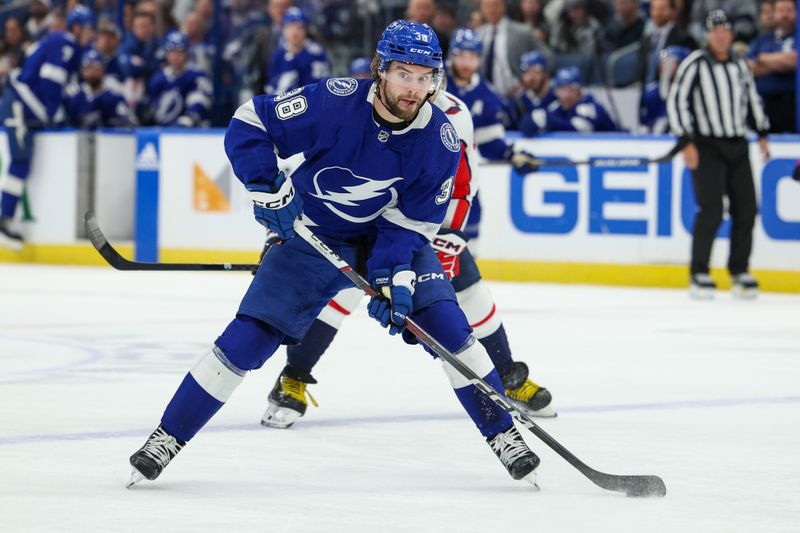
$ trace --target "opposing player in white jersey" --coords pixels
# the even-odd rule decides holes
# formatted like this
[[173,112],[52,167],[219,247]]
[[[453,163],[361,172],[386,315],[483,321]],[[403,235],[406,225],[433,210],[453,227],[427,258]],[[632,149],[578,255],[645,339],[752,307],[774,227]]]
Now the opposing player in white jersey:
[[[451,199],[441,229],[432,242],[445,272],[455,289],[459,305],[468,319],[474,335],[485,347],[500,375],[507,397],[529,416],[556,417],[550,392],[529,379],[529,372],[526,363],[513,360],[506,333],[490,291],[482,280],[475,260],[469,250],[464,233],[473,199],[478,189],[477,169],[478,157],[474,137],[473,121],[466,103],[441,88],[432,99],[432,103],[444,112],[461,139],[462,151]],[[307,385],[317,383],[310,373],[332,341],[346,316],[357,308],[363,297],[361,289],[353,288],[343,290],[333,298],[316,319],[300,344],[287,346],[287,363],[269,395],[269,405],[262,418],[262,425],[279,428],[289,428],[306,410],[308,400],[317,405],[315,400],[307,390]]]

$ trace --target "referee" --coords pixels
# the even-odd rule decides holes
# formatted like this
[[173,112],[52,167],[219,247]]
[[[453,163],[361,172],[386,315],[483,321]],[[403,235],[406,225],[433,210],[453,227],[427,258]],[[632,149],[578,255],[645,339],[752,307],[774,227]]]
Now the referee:
[[680,66],[666,103],[671,130],[686,144],[683,153],[685,164],[692,172],[693,187],[698,208],[694,225],[690,267],[692,296],[700,298],[713,298],[716,285],[709,273],[709,262],[713,241],[723,216],[723,197],[727,195],[732,225],[728,265],[735,296],[756,297],[759,284],[747,270],[752,246],[752,235],[757,207],[755,191],[745,135],[746,123],[758,132],[761,153],[765,160],[769,157],[766,136],[770,124],[762,109],[753,78],[744,60],[731,51],[733,36],[730,23],[723,10],[712,10],[706,20],[707,48],[692,52]]

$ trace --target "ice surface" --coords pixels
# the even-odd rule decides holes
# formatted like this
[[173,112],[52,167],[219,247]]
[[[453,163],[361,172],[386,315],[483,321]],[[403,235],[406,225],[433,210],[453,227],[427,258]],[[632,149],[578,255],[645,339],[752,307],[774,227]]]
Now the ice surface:
[[763,294],[755,301],[738,301],[722,291],[714,302],[690,301],[685,291],[528,284],[491,284],[516,357],[529,363],[535,379],[552,390],[561,416],[539,424],[589,465],[610,473],[657,474],[665,479],[669,493],[664,499],[633,499],[598,489],[526,431],[526,439],[542,457],[539,493],[509,477],[458,405],[438,364],[422,351],[391,338],[360,311],[350,319],[314,374],[321,382],[311,389],[320,404],[288,431],[260,427],[267,393],[284,362],[282,350],[243,383],[226,406],[156,481],[125,490],[129,456],[153,429],[180,379],[230,320],[251,277],[235,273],[122,273],[107,269],[0,265],[0,528],[4,531],[333,531],[702,532],[800,531],[800,296]]

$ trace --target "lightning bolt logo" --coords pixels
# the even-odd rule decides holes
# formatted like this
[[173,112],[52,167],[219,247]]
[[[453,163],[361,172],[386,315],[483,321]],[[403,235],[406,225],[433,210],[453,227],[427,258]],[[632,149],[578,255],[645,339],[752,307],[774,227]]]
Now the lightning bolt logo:
[[[385,208],[397,202],[397,192],[391,185],[403,178],[397,177],[383,181],[377,180],[355,175],[349,168],[335,166],[324,168],[317,172],[313,177],[314,191],[310,195],[323,201],[324,205],[338,216],[353,223],[363,223],[368,222],[376,218],[383,212]],[[361,183],[354,185],[343,185],[339,186],[346,192],[323,191],[319,184],[319,178],[322,174],[331,170],[335,171],[344,172]],[[365,207],[362,202],[389,195],[388,201],[377,209],[374,213],[365,216],[359,217],[346,213],[333,204],[346,207]]]

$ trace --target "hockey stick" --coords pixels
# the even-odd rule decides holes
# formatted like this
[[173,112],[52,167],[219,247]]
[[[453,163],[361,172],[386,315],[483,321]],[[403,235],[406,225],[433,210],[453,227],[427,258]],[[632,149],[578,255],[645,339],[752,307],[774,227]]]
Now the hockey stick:
[[526,164],[538,167],[572,167],[586,165],[593,167],[637,167],[668,162],[684,148],[686,143],[682,141],[678,141],[666,154],[656,158],[620,157],[612,158],[596,158],[575,161],[566,159],[555,159],[551,160],[535,157],[531,158],[523,153],[518,153],[513,155],[511,161],[493,161],[481,163],[479,166],[521,165]]
[[[527,416],[507,401],[505,397],[499,393],[431,336],[410,318],[407,318],[406,327],[412,333],[492,400],[496,404],[506,411],[558,454],[598,486],[605,489],[624,493],[629,496],[665,496],[666,486],[661,478],[651,475],[617,475],[604,473],[593,469],[584,463],[547,433]],[[298,236],[306,241],[371,298],[378,295],[369,283],[299,220],[295,220],[294,229]]]
[[90,210],[85,213],[84,224],[88,236],[93,246],[106,261],[109,265],[118,270],[129,271],[145,270],[150,271],[246,271],[251,272],[258,269],[259,264],[232,264],[228,263],[218,264],[188,263],[155,263],[132,261],[125,258],[114,249],[103,234],[98,224],[94,213]]

